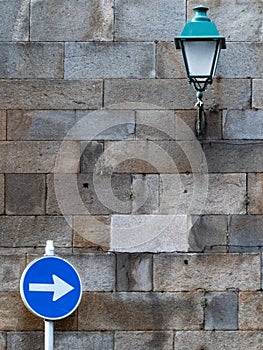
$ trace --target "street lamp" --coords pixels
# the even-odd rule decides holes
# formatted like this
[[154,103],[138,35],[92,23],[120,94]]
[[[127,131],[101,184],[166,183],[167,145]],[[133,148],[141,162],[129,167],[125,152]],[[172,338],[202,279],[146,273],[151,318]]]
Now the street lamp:
[[191,21],[186,24],[180,36],[176,37],[175,40],[176,49],[181,49],[182,51],[184,62],[189,83],[193,86],[196,91],[198,114],[196,128],[197,136],[201,135],[205,127],[205,118],[202,99],[203,93],[207,88],[208,84],[212,84],[219,56],[220,50],[226,48],[225,39],[222,35],[221,37],[215,25],[207,16],[208,7],[202,6],[198,6],[193,9],[195,15]]

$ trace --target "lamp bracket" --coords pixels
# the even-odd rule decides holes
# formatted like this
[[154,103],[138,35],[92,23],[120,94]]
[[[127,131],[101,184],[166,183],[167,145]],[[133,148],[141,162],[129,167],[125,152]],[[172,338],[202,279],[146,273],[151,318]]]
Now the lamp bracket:
[[203,96],[203,93],[199,91],[198,91],[196,95],[197,101],[195,105],[195,106],[197,109],[196,129],[196,136],[199,137],[204,133],[206,126],[206,117],[204,109],[204,104],[202,100]]

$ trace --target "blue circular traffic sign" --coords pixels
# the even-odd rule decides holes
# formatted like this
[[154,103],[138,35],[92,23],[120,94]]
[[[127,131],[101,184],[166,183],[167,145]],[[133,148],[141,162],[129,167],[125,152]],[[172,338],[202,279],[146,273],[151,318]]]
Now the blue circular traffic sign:
[[56,320],[64,318],[70,315],[78,306],[80,302],[82,293],[82,287],[80,278],[78,272],[70,263],[63,259],[56,256],[46,256],[33,261],[29,264],[24,271],[21,277],[20,284],[20,294],[25,305],[30,311],[38,316],[48,320]]

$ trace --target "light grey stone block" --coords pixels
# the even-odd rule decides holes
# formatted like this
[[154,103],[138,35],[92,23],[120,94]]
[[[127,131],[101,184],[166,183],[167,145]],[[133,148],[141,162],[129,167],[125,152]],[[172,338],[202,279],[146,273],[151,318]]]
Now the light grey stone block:
[[7,140],[63,140],[66,135],[75,124],[76,120],[75,111],[63,111],[45,110],[25,111],[17,110],[7,111]]
[[117,291],[152,291],[152,254],[117,254]]
[[221,51],[220,56],[218,63],[218,67],[215,74],[225,78],[263,78],[263,68],[262,63],[260,58],[263,56],[263,43],[249,42],[243,42],[233,43],[229,42],[227,45],[227,49]]
[[0,290],[1,292],[6,291],[18,291],[19,289],[19,284],[20,278],[24,269],[25,269],[25,255],[15,255],[1,254],[0,257]]
[[255,141],[238,141],[232,140],[221,142],[221,141],[206,143],[203,144],[203,148],[205,155],[208,167],[209,172],[220,173],[234,173],[257,172],[263,172],[263,143]]
[[135,214],[151,214],[158,213],[159,205],[159,175],[155,174],[151,174],[143,175],[138,174],[133,176],[131,194],[133,196],[132,201],[132,212]]
[[117,0],[115,5],[116,9],[115,36],[117,41],[139,41],[172,40],[178,30],[178,33],[184,25],[185,17],[185,0],[176,1],[176,5],[170,2],[163,0],[149,0],[142,2],[138,2],[134,0]]
[[166,110],[140,110],[136,112],[136,139],[141,140],[171,140],[175,139],[175,116],[174,111]]
[[[105,106],[109,108],[131,109],[131,106],[136,109],[159,109],[163,108],[170,109],[193,109],[196,98],[191,86],[187,83],[187,79],[145,79],[141,80],[133,79],[118,79],[114,80],[105,80]],[[249,79],[220,79],[215,81],[207,92],[205,103],[205,108],[210,109],[215,108],[224,109],[229,108],[233,109],[246,108],[250,106],[251,92],[251,85]]]
[[91,216],[80,216],[74,216],[74,225],[73,246],[74,250],[78,250],[78,252],[83,249],[85,253],[87,248],[109,250],[110,240],[110,216],[101,216],[97,215]]
[[86,111],[76,111],[77,123],[68,138],[79,140],[84,140],[88,141],[97,140],[101,141],[106,140],[130,140],[134,139],[135,129],[135,112],[131,110],[111,110],[101,109],[103,110],[92,111],[94,112]]
[[212,292],[205,294],[205,297],[207,304],[205,308],[205,330],[237,330],[238,326],[238,298],[236,292]]
[[155,78],[155,51],[154,44],[150,43],[120,43],[114,42],[112,43],[66,43],[65,54],[65,79],[80,79],[85,78],[92,79],[115,78]]
[[229,214],[233,213],[240,214],[246,214],[246,207],[244,203],[246,192],[246,178],[245,174],[187,174],[162,174],[161,179],[162,182],[160,188],[160,213],[165,214]]
[[263,110],[229,110],[223,112],[223,139],[263,139],[263,132],[262,134],[263,126]]
[[196,349],[223,350],[245,350],[249,349],[254,350],[260,349],[263,339],[262,332],[248,331],[195,331],[191,332],[187,331],[175,331],[175,345],[174,350],[193,350],[193,344],[195,344]]
[[67,255],[65,258],[73,264],[79,272],[83,287],[83,291],[96,291],[109,292],[115,290],[115,258],[114,254],[107,253],[97,254],[90,253],[90,254]]
[[[243,42],[250,41],[262,41],[262,0],[253,0],[249,1],[245,0],[231,0],[227,1],[211,0],[207,0],[204,5],[209,8],[208,17],[214,21],[221,35],[225,36],[227,41],[239,41]],[[187,13],[190,20],[193,16],[192,8],[197,5],[195,0],[191,0],[187,2],[188,9]]]
[[9,215],[40,215],[45,213],[45,174],[6,174],[6,213]]
[[[54,345],[57,350],[83,349],[90,348],[97,350],[105,349],[109,350],[113,350],[113,337],[112,333],[108,332],[67,332],[56,332],[54,338]],[[33,345],[35,350],[44,350],[43,333],[41,332],[8,332],[7,340],[9,345],[7,350],[14,350],[18,348],[18,346],[20,350],[25,350],[30,349]]]
[[115,333],[115,350],[125,350],[129,348],[140,350],[173,350],[173,332],[162,332],[158,331],[154,332],[145,332],[141,331],[133,332],[130,331],[126,332],[119,332],[119,331]]
[[56,79],[53,80],[49,79],[36,80],[31,79],[25,80],[0,80],[0,101],[2,109],[90,109],[102,107],[102,85],[101,81],[82,80],[80,81],[68,81]]
[[33,344],[35,350],[43,350],[44,348],[43,333],[41,332],[8,332],[7,338],[8,346],[8,350],[13,350],[17,349],[18,346],[20,350],[24,350],[29,349]]
[[235,252],[240,252],[259,251],[263,244],[262,228],[263,222],[263,215],[234,215],[230,217],[229,224],[229,241],[230,251]]
[[111,250],[118,252],[158,252],[187,251],[188,247],[188,219],[186,215],[113,215],[111,225]]
[[[67,222],[63,217],[58,217],[52,216],[48,217],[40,216],[10,216],[0,216],[0,246],[9,247],[45,247],[46,241],[52,239],[56,247],[70,247],[72,242],[72,232],[71,228]],[[68,217],[67,220],[71,220]]]
[[[69,141],[61,145],[61,142],[49,141],[25,141],[5,142],[1,141],[0,144],[2,151],[0,159],[0,171],[7,173],[52,173],[56,169],[57,172],[76,173],[78,170],[77,166],[80,158],[80,152],[78,143]],[[57,166],[55,167],[58,154],[61,156]]]
[[0,41],[29,41],[29,14],[30,0],[2,0],[0,3],[1,22],[0,35]]
[[63,52],[64,48],[62,43],[0,43],[0,77],[3,78],[63,78]]
[[186,74],[185,66],[183,62],[182,51],[176,49],[174,41],[170,42],[173,38],[171,36],[170,41],[160,42],[157,43],[157,49],[156,70],[156,74],[158,78],[177,78],[177,79],[181,78],[186,79],[187,75]]
[[97,163],[98,171],[103,170],[104,168],[113,170],[120,173],[141,173],[145,174],[182,173],[186,173],[190,172],[194,173],[198,173],[202,172],[205,162],[204,154],[199,142],[196,140],[184,141],[151,141],[151,140],[131,142],[127,141],[117,142],[105,142],[105,150],[99,162]]
[[89,174],[67,174],[63,173],[55,176],[55,182],[53,176],[48,176],[47,185],[47,213],[52,215],[61,213],[71,215],[91,215],[106,215],[114,213],[120,214],[125,213],[131,213],[131,202],[129,198],[131,183],[130,175],[123,174],[103,175],[91,173]]
[[82,306],[79,310],[79,321],[78,325],[80,330],[113,330],[117,331],[142,330],[171,330],[175,329],[196,330],[201,329],[203,320],[203,310],[200,304],[202,294],[198,291],[193,292],[171,293],[150,293],[152,292],[138,293],[121,292],[115,293],[83,293]]
[[86,349],[99,350],[105,349],[109,350],[113,350],[113,333],[109,332],[85,332],[58,332],[55,336],[55,348],[58,350]]
[[100,0],[93,2],[82,0],[78,1],[70,0],[66,2],[62,0],[33,0],[31,7],[31,41],[97,41],[112,40],[113,36],[112,33],[114,16],[113,11],[113,0],[108,0],[104,1]]
[[226,289],[257,290],[261,286],[260,275],[260,254],[242,254],[244,255],[216,253],[218,254],[164,254],[154,255],[154,291],[178,291],[202,289],[209,291],[223,291]]
[[263,79],[254,79],[252,82],[252,105],[254,108],[263,109]]

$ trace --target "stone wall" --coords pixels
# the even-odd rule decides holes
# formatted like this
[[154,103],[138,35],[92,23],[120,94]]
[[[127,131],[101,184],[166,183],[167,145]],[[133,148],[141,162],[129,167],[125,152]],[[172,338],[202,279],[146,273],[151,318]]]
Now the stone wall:
[[191,350],[262,349],[263,340],[262,246],[263,242],[263,43],[262,21],[263,5],[261,0],[203,0],[210,9],[209,14],[227,40],[227,49],[222,52],[213,86],[209,86],[204,99],[208,123],[205,135],[198,141],[193,133],[196,117],[194,92],[187,82],[180,52],[174,50],[173,38],[181,32],[186,20],[191,18],[196,1],[187,0],[1,0],[0,5],[0,215],[0,350],[14,350],[43,349],[43,321],[24,308],[19,292],[19,280],[26,265],[35,258],[43,255],[46,240],[53,239],[57,254],[68,259],[79,271],[83,284],[83,296],[79,308],[69,317],[56,323],[55,349],[136,350]]

